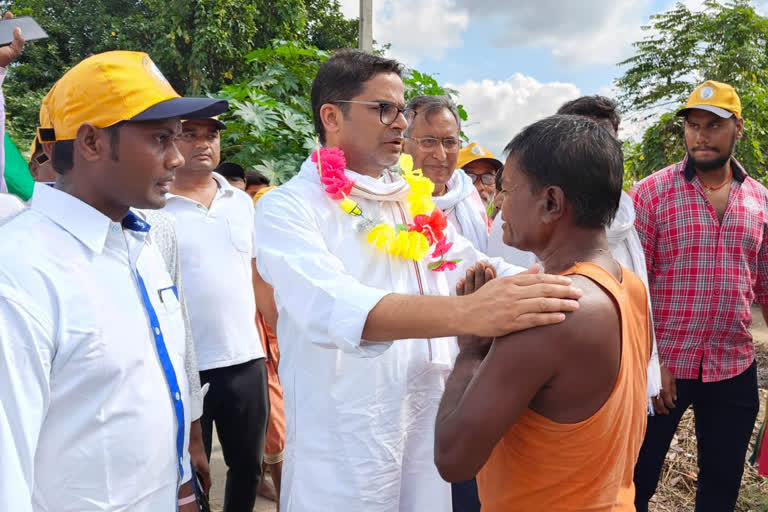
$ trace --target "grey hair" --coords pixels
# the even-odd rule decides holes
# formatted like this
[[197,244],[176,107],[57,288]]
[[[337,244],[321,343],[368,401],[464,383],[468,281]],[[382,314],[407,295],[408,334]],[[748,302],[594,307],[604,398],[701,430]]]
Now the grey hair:
[[[432,114],[444,110],[448,110],[453,116],[457,124],[459,132],[461,131],[461,119],[456,105],[449,96],[425,96],[414,96],[408,103],[406,108],[414,110],[417,116],[423,115],[427,118]],[[405,133],[408,134],[412,125],[411,123]]]

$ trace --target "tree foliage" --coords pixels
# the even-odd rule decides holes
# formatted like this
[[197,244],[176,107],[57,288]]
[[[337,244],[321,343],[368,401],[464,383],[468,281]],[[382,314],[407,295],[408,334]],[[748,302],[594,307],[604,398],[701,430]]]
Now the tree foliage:
[[[330,56],[330,52],[291,41],[275,41],[271,47],[255,50],[246,57],[247,64],[252,68],[248,81],[224,87],[219,95],[229,100],[232,107],[225,119],[228,128],[222,133],[222,157],[263,173],[275,184],[282,184],[296,174],[302,162],[316,146],[310,98],[311,86],[320,64]],[[450,95],[456,97],[455,91],[441,87],[432,76],[410,69],[405,79],[406,91],[406,100],[417,95]],[[464,108],[460,106],[460,112],[463,119],[467,118]]]
[[6,79],[3,89],[6,96],[9,134],[24,147],[31,142],[36,127],[40,101],[54,83],[71,67],[89,55],[115,49],[146,51],[180,94],[199,95],[220,90],[223,86],[244,81],[252,69],[244,57],[255,48],[268,47],[273,39],[296,41],[312,40],[320,48],[333,49],[357,44],[357,21],[344,19],[337,0],[0,0],[2,10],[11,9],[17,16],[32,15],[50,35],[49,39],[28,46]]
[[652,16],[650,24],[643,28],[649,35],[635,44],[636,55],[620,64],[630,67],[617,82],[623,107],[640,119],[666,111],[645,133],[641,141],[626,148],[627,169],[637,180],[684,157],[681,121],[674,115],[697,85],[707,79],[728,83],[734,86],[741,98],[745,123],[744,138],[737,144],[736,155],[751,175],[765,182],[768,172],[763,148],[768,144],[768,133],[765,128],[768,121],[768,19],[759,15],[748,0],[735,0],[724,3],[706,0],[703,11],[693,12],[680,3],[667,12]]

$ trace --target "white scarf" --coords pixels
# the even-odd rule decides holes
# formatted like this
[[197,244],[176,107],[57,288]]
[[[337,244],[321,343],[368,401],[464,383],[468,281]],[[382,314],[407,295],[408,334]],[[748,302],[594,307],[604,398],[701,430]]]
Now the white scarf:
[[[612,247],[622,244],[626,247],[631,259],[634,273],[643,281],[649,294],[647,268],[645,263],[643,247],[634,228],[635,220],[635,212],[632,200],[626,193],[622,192],[618,211],[614,220],[606,232],[609,243]],[[654,332],[651,332],[653,345],[650,363],[648,367],[648,399],[659,395],[661,388],[661,376],[657,345]],[[650,295],[649,295],[649,313],[650,311]],[[650,410],[654,412],[651,405]]]
[[[345,168],[345,175],[355,183],[349,196],[356,198],[363,198],[381,202],[385,201],[404,202],[409,192],[409,185],[400,175],[386,168],[380,178],[374,178]],[[316,164],[309,158],[301,165],[300,175],[305,178],[317,183],[321,187],[320,176]]]
[[463,236],[469,240],[475,248],[484,253],[487,251],[488,235],[488,226],[482,217],[471,205],[469,199],[475,189],[474,185],[471,180],[462,169],[456,169],[447,184],[447,192],[441,196],[433,196],[433,201],[438,208],[444,212],[455,207],[456,217],[461,227]]

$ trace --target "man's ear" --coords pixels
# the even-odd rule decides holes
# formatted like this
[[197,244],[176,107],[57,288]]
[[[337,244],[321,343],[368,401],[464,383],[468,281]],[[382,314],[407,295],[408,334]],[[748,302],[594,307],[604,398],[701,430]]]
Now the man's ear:
[[82,158],[87,161],[96,161],[109,155],[110,147],[109,136],[105,131],[97,128],[90,123],[83,123],[78,129],[74,143],[75,152],[79,153]]
[[344,120],[344,115],[339,106],[329,103],[321,105],[320,112],[320,118],[325,130],[326,136],[329,134],[335,134],[339,132]]
[[744,119],[742,118],[737,118],[736,121],[736,135],[737,139],[738,139],[742,138],[743,134],[744,126]]
[[553,223],[564,217],[567,207],[567,203],[565,195],[560,187],[554,186],[546,186],[540,193],[540,200],[542,221],[546,223]]

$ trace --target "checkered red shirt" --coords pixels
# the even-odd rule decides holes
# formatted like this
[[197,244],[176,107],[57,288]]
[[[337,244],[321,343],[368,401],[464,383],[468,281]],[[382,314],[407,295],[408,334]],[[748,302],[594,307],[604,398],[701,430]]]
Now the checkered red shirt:
[[678,379],[698,379],[700,368],[703,382],[721,381],[739,375],[754,362],[754,345],[748,328],[752,320],[751,304],[768,304],[768,190],[750,177],[736,160],[732,158],[733,182],[722,226],[706,196],[705,189],[686,160],[659,171],[641,181],[634,192],[636,227],[645,251],[657,341],[661,359]]

